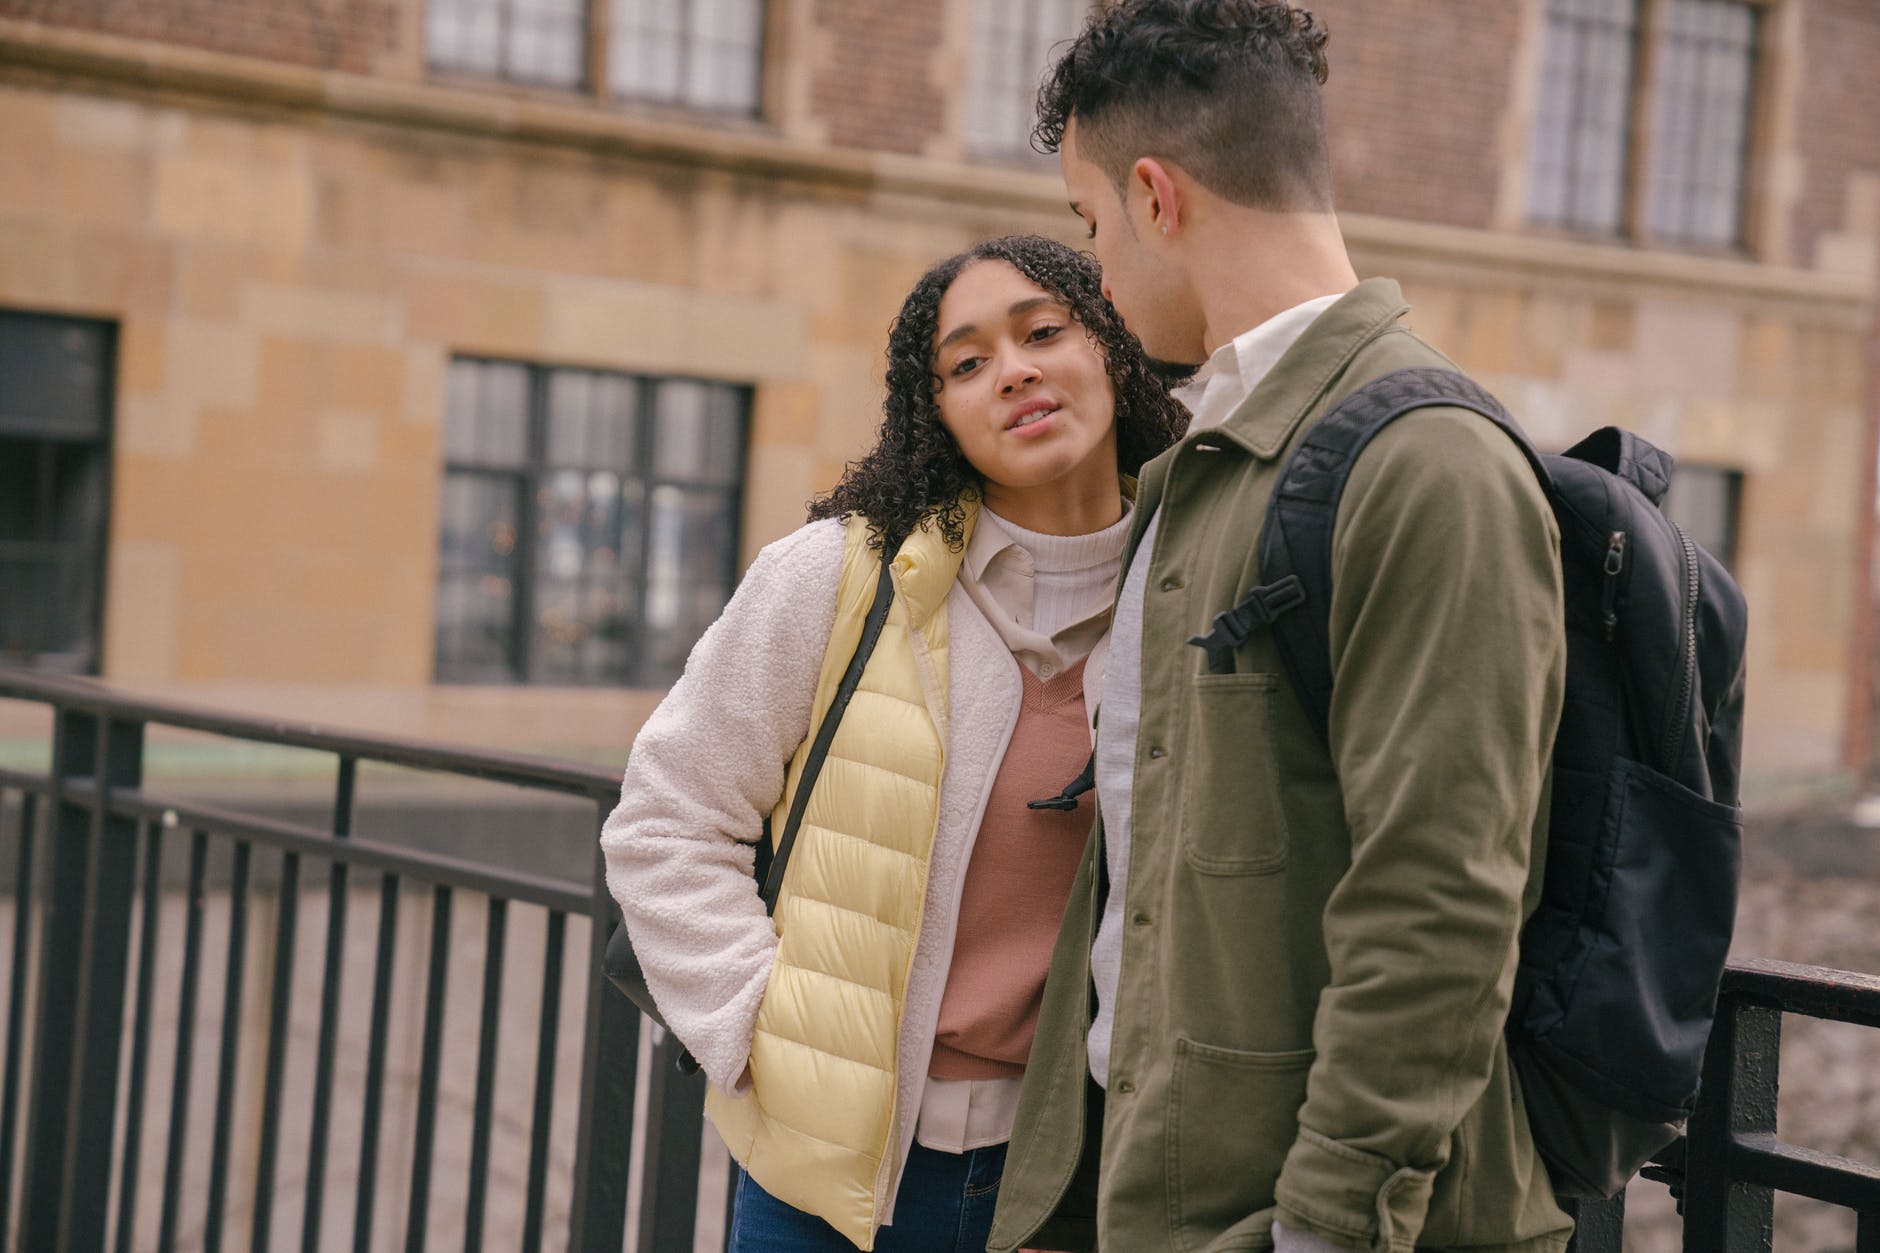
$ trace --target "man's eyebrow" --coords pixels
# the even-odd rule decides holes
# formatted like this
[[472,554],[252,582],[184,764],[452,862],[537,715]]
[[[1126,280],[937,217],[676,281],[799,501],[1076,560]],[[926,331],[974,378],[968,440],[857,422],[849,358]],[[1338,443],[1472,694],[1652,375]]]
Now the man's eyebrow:
[[[1045,293],[1015,303],[1008,308],[1007,316],[1013,318],[1020,317],[1038,307],[1044,305],[1062,303],[1056,298]],[[979,328],[975,324],[968,323],[955,328],[940,339],[936,344],[934,352],[936,356],[954,342],[977,333]]]

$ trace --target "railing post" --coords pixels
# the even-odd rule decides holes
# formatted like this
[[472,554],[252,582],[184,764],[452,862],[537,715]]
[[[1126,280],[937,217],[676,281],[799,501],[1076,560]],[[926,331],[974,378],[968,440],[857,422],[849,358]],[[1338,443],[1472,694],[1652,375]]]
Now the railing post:
[[623,1247],[641,1015],[607,980],[602,968],[605,947],[618,913],[605,885],[604,869],[597,848],[590,936],[585,966],[587,997],[568,1248],[575,1253],[617,1253]]
[[694,1246],[703,1127],[703,1106],[706,1082],[702,1073],[681,1074],[675,1064],[684,1049],[675,1036],[664,1032],[652,1052],[649,1076],[637,1248],[647,1250],[685,1250]]
[[1625,1192],[1610,1199],[1588,1199],[1563,1201],[1562,1205],[1575,1220],[1575,1232],[1567,1248],[1567,1253],[1622,1253],[1625,1204]]
[[[52,882],[41,949],[20,1248],[65,1253],[89,1253],[104,1247],[135,875],[136,822],[107,814],[111,789],[137,787],[141,780],[143,725],[58,706],[55,713]],[[69,785],[81,779],[94,785],[95,806],[73,800]]]
[[1687,1253],[1765,1253],[1773,1247],[1773,1190],[1730,1180],[1728,1172],[1733,1138],[1740,1133],[1775,1133],[1782,1012],[1774,1007],[1743,1001],[1726,994],[1720,1002],[1706,1054],[1697,1106],[1689,1125],[1683,1250]]

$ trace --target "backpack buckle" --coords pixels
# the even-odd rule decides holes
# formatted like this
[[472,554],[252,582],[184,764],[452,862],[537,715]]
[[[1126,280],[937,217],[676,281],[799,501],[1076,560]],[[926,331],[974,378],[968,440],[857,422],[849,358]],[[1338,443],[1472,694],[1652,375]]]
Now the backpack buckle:
[[1274,583],[1255,587],[1235,606],[1216,615],[1208,633],[1191,637],[1187,643],[1205,649],[1209,673],[1233,673],[1232,653],[1257,631],[1271,626],[1279,617],[1303,604],[1306,598],[1303,584],[1297,575],[1289,575]]

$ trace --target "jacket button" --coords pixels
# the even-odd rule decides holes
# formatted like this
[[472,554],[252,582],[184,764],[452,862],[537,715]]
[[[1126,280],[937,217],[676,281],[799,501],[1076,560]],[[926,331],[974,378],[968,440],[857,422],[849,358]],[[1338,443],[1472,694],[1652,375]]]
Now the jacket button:
[[1136,926],[1149,926],[1152,922],[1152,916],[1146,912],[1139,911],[1133,916],[1132,921]]
[[1135,1086],[1132,1081],[1125,1079],[1117,1081],[1114,1086],[1118,1093],[1126,1095],[1135,1092]]
[[1177,575],[1173,575],[1164,579],[1161,584],[1161,590],[1166,592],[1180,589],[1184,585],[1181,577]]
[[1149,757],[1153,759],[1161,759],[1167,756],[1167,749],[1161,746],[1157,745],[1149,749]]

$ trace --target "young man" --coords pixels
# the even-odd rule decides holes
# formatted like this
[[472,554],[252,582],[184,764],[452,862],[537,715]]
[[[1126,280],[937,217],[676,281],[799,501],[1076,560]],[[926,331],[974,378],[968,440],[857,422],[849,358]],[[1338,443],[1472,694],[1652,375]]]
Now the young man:
[[1187,393],[1194,428],[1145,469],[1116,612],[1096,761],[1100,817],[1055,955],[990,1247],[1295,1251],[1444,1249],[1554,1253],[1571,1233],[1536,1153],[1502,1038],[1522,922],[1536,901],[1565,652],[1556,528],[1540,486],[1516,445],[1481,416],[1455,409],[1419,409],[1385,429],[1356,463],[1336,519],[1329,643],[1335,674],[1328,737],[1316,733],[1265,632],[1215,661],[1189,642],[1257,585],[1260,527],[1281,464],[1311,423],[1358,386],[1400,368],[1449,364],[1407,329],[1396,283],[1356,279],[1333,215],[1321,96],[1325,35],[1310,15],[1278,0],[1124,0],[1094,20],[1055,67],[1040,98],[1039,138],[1059,151],[1072,206],[1088,227],[1112,300],[1153,357],[1205,366]]

